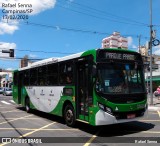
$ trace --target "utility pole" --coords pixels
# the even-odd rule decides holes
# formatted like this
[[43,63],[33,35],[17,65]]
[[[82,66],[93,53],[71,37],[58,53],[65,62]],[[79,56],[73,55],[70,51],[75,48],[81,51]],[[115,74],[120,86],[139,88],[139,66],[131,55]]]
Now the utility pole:
[[140,48],[140,46],[141,42],[140,44],[141,40],[141,35],[139,35],[138,38],[139,46],[138,53],[141,53]]
[[153,33],[152,26],[153,28],[152,21],[152,0],[150,0],[150,40],[149,44],[150,52],[150,104],[153,105],[153,90],[152,87],[153,89],[152,84],[152,31]]

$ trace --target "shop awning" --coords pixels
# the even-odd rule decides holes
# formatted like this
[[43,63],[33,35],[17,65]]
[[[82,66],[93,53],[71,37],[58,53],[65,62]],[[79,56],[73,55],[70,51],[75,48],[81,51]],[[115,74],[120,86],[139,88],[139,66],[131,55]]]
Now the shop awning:
[[[160,77],[152,77],[152,81],[160,81]],[[150,81],[150,77],[149,79],[145,79],[145,81]]]

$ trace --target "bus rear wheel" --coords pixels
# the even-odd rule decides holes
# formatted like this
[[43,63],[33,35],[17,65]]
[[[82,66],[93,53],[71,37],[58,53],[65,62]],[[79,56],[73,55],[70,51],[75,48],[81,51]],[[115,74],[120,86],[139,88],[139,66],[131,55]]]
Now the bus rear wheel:
[[30,102],[29,98],[26,98],[25,103],[25,109],[28,114],[31,110],[30,107]]
[[75,126],[75,115],[74,110],[72,105],[69,104],[65,106],[64,113],[64,119],[67,125],[71,127]]

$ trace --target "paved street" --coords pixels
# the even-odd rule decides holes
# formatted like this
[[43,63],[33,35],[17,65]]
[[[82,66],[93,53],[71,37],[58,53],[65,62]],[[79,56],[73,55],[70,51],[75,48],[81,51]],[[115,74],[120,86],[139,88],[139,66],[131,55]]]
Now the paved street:
[[[99,145],[97,146],[106,145],[135,145],[135,143],[150,143],[147,145],[153,145],[153,143],[158,142],[160,143],[159,134],[160,136],[160,111],[156,110],[150,110],[148,113],[148,117],[135,122],[104,126],[94,127],[88,125],[84,123],[77,123],[77,127],[73,128],[66,126],[62,118],[41,112],[35,111],[31,113],[26,113],[23,108],[16,105],[13,101],[11,96],[4,96],[0,95],[0,136],[1,146],[5,145],[9,145],[13,146],[22,145],[17,143],[24,143],[23,146],[36,145],[43,145],[47,146],[54,145],[75,145],[79,146],[82,145],[86,146],[91,145]],[[11,141],[15,144],[9,144],[3,143],[6,141]],[[154,145],[159,145],[158,143]],[[25,142],[29,142],[28,144]]]

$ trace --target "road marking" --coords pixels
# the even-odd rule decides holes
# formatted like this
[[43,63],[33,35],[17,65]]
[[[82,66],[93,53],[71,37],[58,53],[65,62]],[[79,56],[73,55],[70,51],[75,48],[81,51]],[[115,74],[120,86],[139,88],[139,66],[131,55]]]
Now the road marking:
[[89,146],[92,142],[92,141],[98,136],[94,135],[87,141],[87,143],[82,146]]
[[92,142],[92,141],[98,136],[94,135],[86,142],[87,143],[82,146],[89,146]]
[[159,116],[160,118],[160,111],[157,111]]
[[0,101],[5,104],[9,105],[12,104],[5,101]]
[[160,107],[153,106],[149,106],[148,109],[148,111],[156,111],[160,109]]
[[100,130],[96,133],[96,134],[91,137],[83,146],[89,146],[92,142],[97,136],[99,134]]
[[15,103],[13,100],[10,100],[10,102]]
[[34,133],[48,127],[51,125],[55,124],[57,122],[53,122],[49,124],[42,127],[31,132],[30,132],[18,137],[19,138],[25,137]]
[[[69,131],[81,131],[78,129],[42,129],[39,131],[66,131],[64,130]],[[24,130],[29,131],[38,130],[35,128],[16,128],[16,130]],[[15,128],[0,128],[0,130],[15,130]]]
[[150,112],[149,114],[157,115],[157,112]]
[[[0,108],[8,108],[6,109],[10,108],[6,106],[7,107],[2,106],[4,107],[1,106]],[[12,106],[11,104],[10,106]]]
[[160,122],[160,120],[139,120],[137,121],[149,122],[154,122],[155,121]]
[[[138,131],[128,131],[126,132],[131,132],[138,133],[136,132],[140,133],[153,134],[160,134],[160,131],[140,131],[136,130]],[[125,132],[125,131],[124,130],[124,132]]]
[[[26,120],[31,120],[29,119],[33,120],[31,119],[35,120],[33,119],[39,119],[41,118],[23,118]],[[18,119],[16,118],[4,118],[8,120],[11,119]],[[0,117],[0,119],[5,119],[1,117]]]
[[151,113],[156,113],[157,115],[157,111],[148,111],[148,113],[153,114]]
[[6,123],[14,121],[21,119],[23,119],[27,117],[33,116],[34,115],[29,115],[27,116],[26,116],[18,118],[4,122],[1,122],[0,125]]
[[21,111],[17,109],[15,110],[8,111],[2,112],[1,113],[15,112],[15,111],[18,112],[23,112],[25,111]]
[[160,131],[142,131],[142,133],[155,134],[160,134]]

